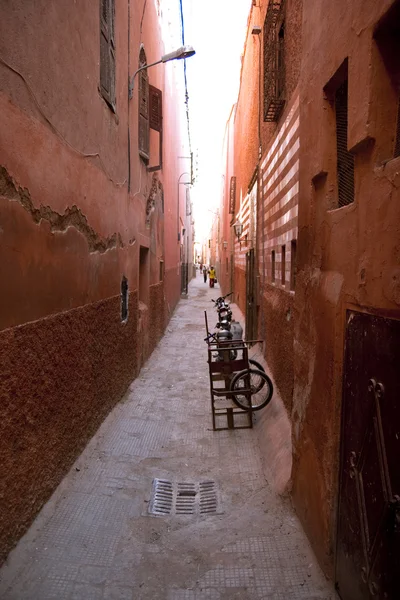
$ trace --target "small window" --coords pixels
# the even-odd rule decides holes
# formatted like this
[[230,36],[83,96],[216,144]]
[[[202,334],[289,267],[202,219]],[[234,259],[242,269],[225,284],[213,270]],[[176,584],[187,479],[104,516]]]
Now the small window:
[[285,245],[282,246],[281,255],[281,282],[282,286],[285,286],[286,278],[286,258],[285,253],[286,255],[286,249]]
[[275,280],[275,262],[276,264],[275,256],[275,252],[274,249],[271,253],[271,280],[274,284]]
[[123,275],[121,282],[121,320],[122,322],[126,322],[128,318],[128,297],[129,299],[128,290],[128,282],[127,278]]
[[[149,85],[147,69],[139,72],[139,124],[138,128],[139,136],[139,154],[146,164],[148,164],[150,156],[150,143],[149,120]],[[141,48],[139,58],[139,68],[147,65],[147,61],[145,52],[143,48]]]
[[114,0],[100,0],[100,88],[102,96],[113,111],[115,111],[115,33],[114,29],[115,15],[115,7]]
[[297,241],[292,239],[291,243],[291,247],[290,268],[290,290],[293,291],[295,290],[296,276],[296,262],[297,258],[296,254],[297,250]]
[[161,283],[164,279],[164,261],[161,260],[159,264],[159,280]]
[[347,150],[348,144],[347,140],[348,134],[348,81],[347,77],[337,89],[335,95],[336,136],[337,154],[337,175],[338,197],[338,206],[341,207],[350,204],[354,201],[354,156]]

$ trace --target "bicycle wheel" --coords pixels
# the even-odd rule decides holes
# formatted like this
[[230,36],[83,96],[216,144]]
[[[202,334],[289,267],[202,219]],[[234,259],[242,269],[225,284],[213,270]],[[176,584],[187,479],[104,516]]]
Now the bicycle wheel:
[[252,368],[259,370],[263,372],[265,372],[265,370],[263,366],[255,360],[253,359],[249,359],[249,363],[254,366]]
[[[252,386],[254,386],[256,392],[260,391],[264,384],[264,380],[263,379],[259,377],[257,383],[257,379],[255,375],[252,379]],[[253,359],[249,359],[250,368],[253,369],[258,370],[265,373],[265,370],[262,365]]]
[[[233,402],[240,408],[244,410],[249,410],[251,402],[251,410],[259,410],[267,405],[271,400],[273,393],[273,386],[272,382],[265,372],[255,369],[246,369],[235,374],[231,381],[230,392]],[[262,381],[262,386],[260,387],[260,381]]]

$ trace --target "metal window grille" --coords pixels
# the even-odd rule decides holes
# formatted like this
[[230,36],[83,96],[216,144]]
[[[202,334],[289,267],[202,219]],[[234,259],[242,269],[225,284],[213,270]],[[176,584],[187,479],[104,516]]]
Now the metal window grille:
[[398,100],[397,115],[397,122],[396,133],[395,142],[394,153],[394,157],[399,157],[400,155],[400,95]]
[[278,120],[285,103],[285,44],[284,40],[285,28],[284,18],[285,0],[270,0],[269,2],[264,25],[263,37],[264,41],[264,121],[271,122]]
[[341,207],[350,204],[354,201],[354,157],[347,149],[348,113],[348,83],[347,78],[339,87],[336,91],[335,97],[336,130],[337,152],[337,172],[338,194],[338,206]]

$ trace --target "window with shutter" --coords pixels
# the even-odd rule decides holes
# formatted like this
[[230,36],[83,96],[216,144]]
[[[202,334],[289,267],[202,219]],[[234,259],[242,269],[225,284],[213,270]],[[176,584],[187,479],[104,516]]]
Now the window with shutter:
[[[139,153],[142,158],[147,164],[149,160],[150,148],[149,116],[149,86],[147,70],[144,70],[139,73],[139,129],[138,133],[139,141]],[[139,57],[139,68],[145,66],[147,63],[146,55],[144,50],[142,47]]]
[[115,0],[100,0],[100,89],[103,97],[111,108],[115,111],[115,36],[114,32],[115,12]]
[[162,146],[163,142],[162,121],[162,91],[151,85],[149,85],[149,127],[155,131],[157,131],[159,135],[159,157],[158,162],[156,165],[148,167],[148,171],[157,171],[162,169]]
[[149,108],[150,122],[150,128],[151,128],[161,133],[162,125],[162,92],[158,89],[151,85],[149,87],[149,102],[150,110]]

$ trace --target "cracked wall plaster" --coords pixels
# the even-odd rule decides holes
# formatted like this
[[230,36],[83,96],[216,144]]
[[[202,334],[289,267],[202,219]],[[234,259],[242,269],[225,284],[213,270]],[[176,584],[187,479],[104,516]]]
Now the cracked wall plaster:
[[[114,233],[110,236],[106,238],[99,235],[89,224],[86,217],[76,205],[67,208],[64,214],[60,214],[53,210],[48,206],[41,205],[37,209],[33,204],[28,189],[17,186],[5,168],[0,165],[0,194],[9,200],[19,202],[28,213],[30,213],[34,222],[38,224],[43,220],[47,221],[50,224],[52,232],[64,232],[70,227],[77,229],[86,239],[91,253],[99,252],[103,253],[118,246],[123,248],[124,244],[120,233]],[[134,243],[134,238],[129,243]]]

